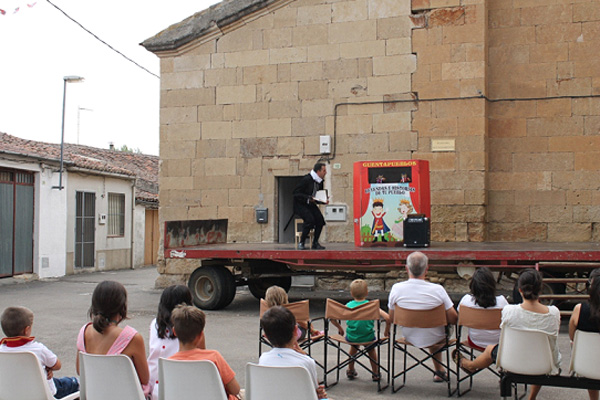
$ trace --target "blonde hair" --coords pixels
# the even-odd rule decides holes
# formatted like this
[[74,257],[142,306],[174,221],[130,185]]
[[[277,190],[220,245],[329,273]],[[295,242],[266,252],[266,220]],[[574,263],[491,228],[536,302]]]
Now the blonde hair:
[[265,300],[268,306],[271,307],[281,305],[288,304],[288,297],[286,291],[282,288],[278,286],[272,286],[267,289],[265,296]]
[[350,292],[353,298],[361,300],[366,298],[368,294],[368,287],[366,281],[365,281],[361,279],[355,279],[350,285]]

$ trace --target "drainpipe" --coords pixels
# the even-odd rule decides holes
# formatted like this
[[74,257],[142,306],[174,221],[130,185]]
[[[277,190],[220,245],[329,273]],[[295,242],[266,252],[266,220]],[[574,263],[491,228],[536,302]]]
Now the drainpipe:
[[131,261],[130,269],[134,269],[134,265],[135,257],[134,249],[135,241],[134,237],[135,231],[135,224],[134,226],[135,220],[135,178],[132,182],[132,190],[131,194],[132,196],[131,200],[132,204],[131,211],[131,227],[130,231],[131,241],[131,245],[130,249],[131,255],[130,257]]

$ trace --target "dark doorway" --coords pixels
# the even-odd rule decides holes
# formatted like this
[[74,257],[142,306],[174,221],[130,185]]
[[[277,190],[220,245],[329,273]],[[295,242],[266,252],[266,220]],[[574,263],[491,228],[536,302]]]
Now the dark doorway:
[[295,238],[294,221],[289,222],[286,230],[286,225],[293,215],[293,190],[303,176],[296,176],[292,177],[277,177],[278,208],[278,243],[295,243]]
[[94,192],[86,192],[76,191],[76,209],[75,232],[75,260],[74,265],[79,268],[84,267],[94,267],[95,251],[95,203],[96,197]]

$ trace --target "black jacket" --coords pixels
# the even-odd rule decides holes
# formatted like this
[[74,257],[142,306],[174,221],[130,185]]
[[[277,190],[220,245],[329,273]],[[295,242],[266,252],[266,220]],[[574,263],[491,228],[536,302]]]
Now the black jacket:
[[293,192],[294,206],[308,206],[309,201],[318,190],[323,190],[323,180],[321,183],[317,183],[313,178],[310,173],[302,177],[301,181],[298,183]]

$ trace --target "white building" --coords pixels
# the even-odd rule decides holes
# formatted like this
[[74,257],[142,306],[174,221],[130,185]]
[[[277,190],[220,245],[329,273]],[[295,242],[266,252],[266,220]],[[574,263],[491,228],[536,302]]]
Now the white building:
[[90,270],[103,270],[131,268],[155,263],[158,253],[158,157],[119,151],[112,149],[101,149],[65,143],[62,175],[60,171],[60,145],[22,139],[0,132],[0,277],[34,273],[41,278],[54,277]]

